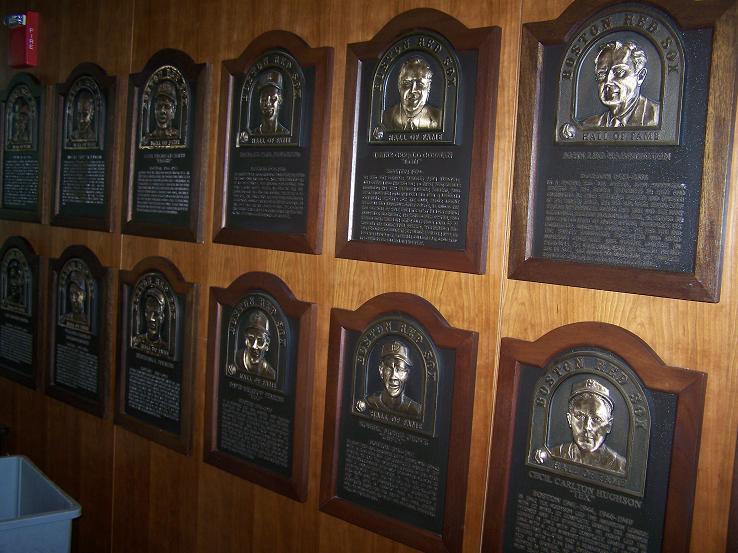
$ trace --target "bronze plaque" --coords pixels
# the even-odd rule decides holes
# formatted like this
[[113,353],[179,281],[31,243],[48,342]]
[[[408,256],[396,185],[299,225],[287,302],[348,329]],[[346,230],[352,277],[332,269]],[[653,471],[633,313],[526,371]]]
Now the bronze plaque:
[[116,421],[136,432],[181,452],[189,453],[191,436],[192,384],[192,359],[194,348],[192,329],[194,285],[186,283],[174,266],[160,258],[149,258],[140,262],[132,271],[121,271],[120,358],[119,362]]
[[322,167],[327,161],[328,104],[332,71],[332,48],[310,48],[300,37],[284,31],[272,31],[261,36],[249,45],[239,58],[223,62],[221,99],[224,110],[221,121],[224,132],[221,139],[223,190],[215,202],[220,221],[216,222],[215,242],[320,254],[322,233],[319,222],[322,217],[325,173]]
[[33,75],[26,73],[18,73],[13,77],[1,98],[3,128],[1,153],[2,157],[2,173],[0,199],[0,218],[39,222],[40,217],[43,139],[43,86]]
[[202,165],[203,152],[207,142],[203,114],[207,73],[205,64],[197,64],[184,52],[163,49],[151,58],[142,72],[130,76],[129,93],[129,139],[127,150],[131,162],[127,172],[123,232],[191,241],[200,241],[200,199],[202,188]]
[[56,90],[58,108],[56,124],[56,159],[57,169],[55,175],[52,203],[52,224],[101,230],[111,230],[111,197],[113,154],[112,146],[115,111],[115,78],[108,76],[99,66],[85,62],[74,69],[65,83],[57,85]]
[[[507,398],[515,389],[511,404],[496,411],[485,529],[485,550],[528,553],[571,549],[650,553],[687,549],[698,444],[692,429],[698,428],[704,394],[705,374],[665,366],[637,337],[613,326],[594,323],[581,323],[557,329],[533,343],[504,339],[497,398]],[[671,502],[688,503],[675,509]]]
[[[700,9],[680,2],[659,7],[649,4],[615,4],[583,10],[576,3],[558,21],[526,25],[521,93],[526,100],[520,107],[518,136],[531,150],[518,146],[510,271],[511,277],[710,301],[718,300],[722,218],[725,180],[720,163],[704,165],[707,159],[727,155],[731,136],[711,141],[707,130],[721,110],[715,87],[734,86],[713,54],[724,39],[715,32],[714,20],[726,6],[713,6],[702,15],[710,24],[694,23],[689,13]],[[527,105],[527,98],[534,97],[534,106]]]
[[321,490],[321,509],[419,549],[461,551],[466,476],[474,376],[473,365],[476,352],[476,334],[451,328],[433,307],[414,296],[403,294],[385,294],[369,301],[355,312],[333,310],[324,438],[324,460]]
[[499,41],[498,28],[469,29],[445,14],[420,9],[398,16],[369,42],[349,45],[347,106],[354,106],[346,116],[343,159],[341,213],[337,241],[337,255],[342,257],[480,273],[484,271],[486,228],[492,141]]
[[38,258],[29,242],[21,237],[15,236],[7,239],[0,251],[0,375],[35,389],[37,383],[38,347]]
[[276,277],[266,273],[249,273],[239,278],[227,289],[211,288],[211,329],[219,327],[209,346],[211,360],[207,411],[210,422],[207,426],[205,459],[212,464],[297,500],[305,501],[307,491],[307,455],[309,439],[309,400],[312,366],[307,337],[313,331],[312,304],[297,301],[283,282]]
[[108,383],[109,368],[108,271],[100,263],[94,253],[82,246],[71,246],[65,250],[60,258],[51,261],[50,270],[49,370],[46,391],[50,395],[99,416],[104,415]]

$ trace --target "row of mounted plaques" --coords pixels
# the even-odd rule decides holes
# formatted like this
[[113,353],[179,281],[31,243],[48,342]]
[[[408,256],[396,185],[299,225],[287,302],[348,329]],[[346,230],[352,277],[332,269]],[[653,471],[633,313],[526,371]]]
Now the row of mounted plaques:
[[[733,0],[717,0],[704,7],[685,0],[619,4],[578,0],[556,20],[523,26],[508,276],[514,278],[713,302],[719,300],[723,224],[729,162],[738,41],[724,13]],[[500,43],[500,28],[469,28],[442,12],[424,9],[404,13],[388,23],[370,42],[348,45],[336,252],[339,257],[477,273],[485,271]],[[312,48],[294,34],[274,30],[259,37],[237,59],[222,62],[214,242],[319,254],[321,249],[332,75],[332,48]],[[208,68],[178,50],[161,50],[139,72],[129,77],[122,231],[128,233],[194,241],[202,239],[200,208],[204,188],[208,130],[206,117]],[[52,93],[54,152],[51,224],[111,230],[116,81],[94,64],[82,64]],[[3,95],[0,217],[39,221],[42,185],[45,96],[41,85],[29,74],[17,74]]]
[[[485,551],[571,551],[571,543],[587,543],[590,550],[636,553],[688,551],[706,378],[704,373],[666,366],[637,335],[603,323],[579,323],[555,329],[533,343],[503,338],[500,356],[484,535]],[[321,510],[425,551],[462,551],[478,338],[478,333],[451,327],[435,307],[415,294],[389,293],[375,297],[354,311],[334,308],[331,312],[320,496]],[[210,288],[204,438],[204,461],[302,502],[307,495],[316,312],[316,305],[297,300],[283,281],[270,273],[246,273],[226,288]],[[119,275],[119,321],[115,423],[184,454],[190,453],[194,397],[194,323],[199,285],[186,282],[175,266],[165,258],[149,257]],[[50,262],[46,391],[52,396],[99,415],[105,412],[111,320],[115,309],[111,274],[86,247],[72,246]],[[0,251],[0,375],[34,386],[39,346],[39,260],[26,240],[11,236]]]

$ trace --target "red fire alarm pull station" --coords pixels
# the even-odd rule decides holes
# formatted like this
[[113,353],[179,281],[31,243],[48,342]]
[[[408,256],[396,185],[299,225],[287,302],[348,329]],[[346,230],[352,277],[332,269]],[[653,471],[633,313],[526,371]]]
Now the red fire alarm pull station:
[[22,68],[35,67],[38,62],[38,33],[39,13],[35,11],[29,11],[22,14],[16,14],[5,16],[4,21],[5,25],[9,28],[9,39],[8,62],[11,68]]

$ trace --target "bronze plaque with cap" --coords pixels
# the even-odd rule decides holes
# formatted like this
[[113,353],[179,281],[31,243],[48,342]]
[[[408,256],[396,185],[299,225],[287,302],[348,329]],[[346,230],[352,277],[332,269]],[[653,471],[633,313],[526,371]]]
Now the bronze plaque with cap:
[[195,340],[192,336],[197,287],[185,281],[178,269],[169,261],[160,257],[142,259],[132,270],[120,272],[119,358],[118,363],[115,419],[118,424],[182,453],[189,453],[191,444],[193,367]]
[[166,49],[155,53],[141,72],[130,75],[126,152],[126,172],[122,227],[124,233],[190,241],[201,241],[200,205],[205,175],[202,166],[207,146],[204,107],[208,75],[206,64],[197,64],[185,52]]
[[37,386],[38,365],[40,361],[38,340],[39,310],[39,285],[38,281],[39,259],[30,243],[24,237],[12,236],[7,239],[0,250],[0,375],[32,388]]
[[327,159],[330,87],[332,72],[332,48],[310,48],[299,36],[283,31],[271,31],[260,36],[249,45],[239,58],[223,62],[221,133],[218,168],[223,189],[216,199],[215,241],[257,247],[319,254],[322,246],[322,225],[325,170]]
[[0,181],[0,218],[25,221],[41,222],[41,204],[43,200],[43,169],[45,98],[42,84],[31,74],[22,72],[16,74],[0,96],[0,105],[2,124],[0,155],[2,159],[2,177]]
[[574,2],[557,20],[524,25],[520,93],[509,273],[512,278],[715,302],[719,299],[723,217],[732,129],[727,119],[733,108],[738,41],[730,25],[723,24],[730,1],[717,1],[707,5],[679,0],[646,3]]
[[469,29],[454,18],[434,10],[422,9],[410,11],[393,19],[369,42],[349,45],[342,161],[339,220],[336,251],[340,257],[477,273],[485,271],[487,222],[492,159],[499,45],[499,28]]
[[112,192],[114,156],[115,151],[113,147],[115,116],[115,77],[111,77],[100,67],[92,63],[82,63],[71,72],[66,81],[55,86],[55,95],[58,106],[55,123],[55,156],[56,170],[54,176],[51,204],[51,224],[109,231],[111,227],[114,199]]
[[698,436],[707,375],[699,372],[665,366],[638,337],[618,327],[596,323],[579,323],[556,329],[535,342],[503,339],[497,397],[503,399],[495,414],[484,537],[484,550],[527,553],[562,549],[652,553],[688,550],[699,442]]
[[94,253],[84,246],[69,246],[59,258],[51,260],[49,278],[49,353],[48,370],[46,380],[46,394],[98,416],[105,416],[110,360],[110,307],[108,302],[110,286],[109,271],[101,265]]
[[462,541],[477,337],[475,333],[450,327],[439,313],[428,303],[410,294],[385,294],[370,300],[354,312],[334,309],[332,315],[321,493],[321,510],[422,550],[460,551]]
[[313,304],[298,301],[283,281],[270,273],[246,273],[226,288],[211,288],[209,349],[208,356],[208,389],[206,404],[205,461],[225,470],[299,501],[307,498],[307,476],[310,429],[313,355],[310,345],[315,323]]

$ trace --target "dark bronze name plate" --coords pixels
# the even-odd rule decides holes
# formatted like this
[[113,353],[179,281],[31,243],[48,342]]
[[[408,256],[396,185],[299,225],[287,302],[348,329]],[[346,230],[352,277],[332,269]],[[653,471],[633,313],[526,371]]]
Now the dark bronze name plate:
[[25,238],[14,236],[7,239],[0,250],[0,375],[35,389],[37,382],[37,369],[39,361],[38,332],[38,303],[39,259],[30,243]]
[[237,279],[227,289],[211,288],[208,378],[208,391],[206,402],[205,461],[267,488],[300,501],[305,501],[307,494],[313,358],[311,349],[314,333],[314,304],[297,301],[287,286],[276,276],[266,273],[248,273]]
[[130,76],[126,154],[127,159],[123,216],[123,233],[189,241],[201,241],[200,203],[204,184],[204,172],[202,166],[207,146],[207,133],[204,110],[208,73],[206,64],[196,64],[186,53],[166,48],[154,54],[141,72]]
[[40,222],[41,216],[43,158],[44,122],[45,103],[43,86],[33,75],[26,73],[18,73],[11,80],[8,86],[0,96],[0,117],[4,129],[0,132],[2,163],[2,177],[0,181],[0,218],[25,221]]
[[70,74],[66,81],[56,86],[56,167],[52,197],[52,210],[51,225],[57,225],[111,231],[113,197],[111,193],[114,160],[115,92],[116,79],[107,75],[103,69],[93,63],[84,63],[77,66]]
[[576,1],[558,20],[524,25],[509,274],[513,278],[704,301],[719,300],[723,217],[728,163],[732,133],[731,118],[736,70],[736,31],[720,17],[731,2],[715,2],[708,6],[682,1],[671,2],[610,4]]
[[186,282],[177,268],[168,260],[158,257],[142,259],[131,271],[120,271],[120,298],[119,351],[115,421],[130,430],[182,453],[189,454],[191,444],[193,368],[195,341],[192,333],[196,301],[197,285]]
[[108,383],[110,352],[110,307],[109,302],[110,278],[108,269],[102,266],[93,252],[83,246],[70,246],[64,250],[60,258],[50,261],[49,296],[49,370],[46,385],[46,394],[100,417],[105,415]]
[[238,59],[223,62],[221,105],[221,137],[219,149],[218,181],[224,184],[216,200],[215,242],[320,254],[322,245],[322,216],[328,145],[329,115],[328,105],[332,75],[332,48],[310,48],[299,36],[283,31],[273,31],[260,36],[248,46]]
[[336,309],[332,310],[321,485],[321,510],[421,550],[460,551],[462,546],[477,342],[477,333],[452,328],[432,305],[417,296],[394,293],[375,297],[353,312]]
[[469,29],[452,17],[434,10],[422,9],[405,13],[390,21],[371,41],[348,46],[345,104],[347,108],[344,126],[339,219],[336,251],[339,257],[477,273],[485,271],[487,224],[500,34],[498,28]]
[[504,338],[502,345],[488,487],[484,537],[484,551],[527,552],[582,549],[627,553],[688,552],[706,374],[665,366],[640,339],[619,327],[597,323],[578,323],[554,330],[534,343]]

